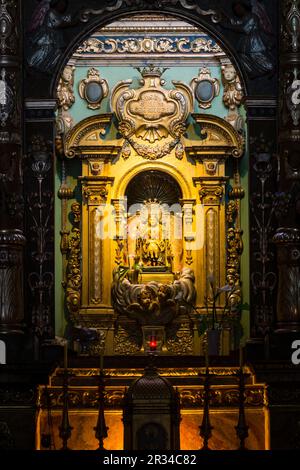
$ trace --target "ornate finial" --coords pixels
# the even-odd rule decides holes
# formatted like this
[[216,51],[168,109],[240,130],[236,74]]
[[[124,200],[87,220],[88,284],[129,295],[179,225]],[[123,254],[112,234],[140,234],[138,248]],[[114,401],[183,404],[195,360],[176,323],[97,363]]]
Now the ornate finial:
[[149,65],[142,68],[143,67],[134,67],[141,73],[142,77],[150,76],[154,77],[153,76],[161,77],[166,70],[168,70],[168,66],[167,68],[163,68],[157,67],[153,64],[149,64]]

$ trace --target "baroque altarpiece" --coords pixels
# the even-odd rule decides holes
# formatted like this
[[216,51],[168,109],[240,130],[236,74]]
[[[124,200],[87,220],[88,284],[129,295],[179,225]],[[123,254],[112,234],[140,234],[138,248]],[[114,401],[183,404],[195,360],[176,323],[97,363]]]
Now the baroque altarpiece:
[[[75,326],[99,328],[106,339],[106,354],[133,354],[143,350],[143,327],[160,326],[164,329],[164,351],[176,354],[200,354],[201,347],[194,313],[205,313],[212,293],[209,278],[213,278],[216,286],[229,286],[234,290],[230,301],[233,305],[240,303],[242,297],[240,265],[243,248],[241,221],[241,203],[244,193],[241,183],[240,162],[245,154],[245,124],[240,112],[243,90],[238,73],[220,47],[203,33],[187,25],[186,37],[173,37],[178,31],[184,31],[184,23],[156,18],[136,18],[135,30],[126,20],[107,29],[115,32],[111,38],[103,40],[98,32],[80,47],[66,67],[70,77],[59,82],[59,93],[69,94],[66,107],[62,98],[57,120],[62,130],[57,142],[63,154],[64,180],[59,190],[62,203],[61,251],[64,257],[64,281],[67,311]],[[89,67],[86,78],[79,82],[79,93],[92,115],[69,127],[72,117],[73,102],[70,98],[76,87],[77,73],[90,58],[91,65],[108,55],[118,71],[122,69],[119,62],[124,50],[128,51],[122,73],[127,79],[119,80],[114,67]],[[74,161],[80,166],[76,187],[77,201],[71,194],[71,187],[67,186],[67,177]],[[117,35],[118,27],[120,32],[126,30],[129,37],[134,34],[134,38],[120,40]],[[151,21],[160,22],[161,37],[156,36]],[[179,80],[183,64],[187,64],[187,81]],[[222,312],[226,301],[225,295],[219,298],[218,311]],[[172,64],[172,53],[178,58],[179,67]],[[99,89],[98,104],[91,103],[97,96],[97,84]],[[217,114],[210,112],[215,99]],[[65,224],[70,213],[71,229]],[[168,67],[161,67],[166,59]],[[134,66],[127,64],[133,58]],[[142,26],[144,33],[137,33]]]
[[[242,262],[246,273],[247,256],[243,258],[243,229],[249,213],[244,199],[248,189],[247,172],[248,160],[246,140],[247,129],[242,101],[245,93],[239,71],[214,39],[189,24],[171,17],[151,14],[134,16],[111,24],[95,33],[80,45],[63,70],[57,89],[58,102],[56,147],[58,176],[56,209],[60,214],[56,230],[57,257],[63,257],[56,276],[61,278],[64,294],[57,315],[64,311],[65,319],[57,318],[57,327],[66,325],[71,347],[81,356],[115,356],[126,366],[128,356],[141,357],[150,352],[152,339],[157,342],[160,358],[188,356],[198,358],[208,354],[207,336],[199,329],[199,317],[209,315],[213,305],[213,290],[226,286],[215,306],[217,319],[242,304],[243,298],[248,295],[247,276],[242,280]],[[253,408],[250,420],[252,424],[251,445],[263,448],[267,445],[265,388],[249,373],[248,394]],[[170,368],[162,375],[190,382],[190,387],[179,387],[180,399],[185,408],[181,426],[181,447],[194,446],[185,431],[196,424],[194,404],[196,389],[192,384],[195,370]],[[108,406],[107,423],[122,436],[119,408],[124,391],[116,382],[107,391]],[[242,334],[236,342],[232,330],[223,328],[215,354],[225,358],[239,351]],[[75,372],[74,386],[81,384],[82,390],[75,395],[83,408],[92,406],[89,387],[83,386],[88,369]],[[216,390],[223,392],[218,406],[226,406],[232,384],[224,388],[218,374],[230,376],[234,368],[216,370]],[[59,405],[59,375],[53,374],[50,388],[55,410]],[[214,419],[229,426],[236,413],[236,402],[224,417],[217,410]],[[118,369],[108,371],[119,382],[125,376],[136,378],[139,372],[132,368],[126,372]],[[46,430],[45,391],[41,388],[42,411],[39,422],[41,433]],[[88,427],[89,419],[78,410],[76,417],[78,425]],[[245,340],[249,329],[249,318],[244,311],[243,324]],[[110,436],[105,443],[112,448],[123,445]],[[259,424],[263,429],[257,441],[254,429]],[[235,446],[233,436],[224,447]],[[75,430],[77,445],[84,445]]]
[[[299,373],[290,360],[291,344],[299,336],[299,239],[299,34],[300,16],[298,0],[218,0],[154,0],[72,1],[0,0],[0,206],[0,362],[4,372],[0,377],[0,447],[51,449],[69,445],[73,449],[95,449],[105,441],[106,449],[142,448],[150,432],[153,443],[169,448],[193,449],[208,445],[213,449],[247,448],[259,449],[299,447]],[[16,409],[22,418],[23,428],[15,424]],[[284,431],[288,424],[294,441]],[[157,371],[150,365],[155,356]]]

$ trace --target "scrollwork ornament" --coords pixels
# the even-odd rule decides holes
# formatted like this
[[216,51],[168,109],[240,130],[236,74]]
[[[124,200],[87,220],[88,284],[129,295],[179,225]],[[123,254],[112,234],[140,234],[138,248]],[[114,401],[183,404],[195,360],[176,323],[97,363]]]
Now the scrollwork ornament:
[[193,1],[181,0],[115,0],[115,3],[113,4],[97,10],[95,9],[86,9],[81,12],[80,17],[80,21],[84,23],[90,21],[91,17],[103,15],[106,12],[113,12],[123,8],[133,7],[138,6],[144,8],[159,8],[163,6],[175,6],[179,4],[182,8],[187,10],[194,11],[200,16],[209,17],[213,23],[219,23],[221,19],[221,13],[215,10],[209,9],[205,10],[198,6],[198,2]]
[[119,122],[119,132],[125,140],[122,153],[123,158],[128,158],[131,152],[128,143],[134,149],[137,154],[149,160],[159,159],[171,153],[175,147],[176,158],[183,158],[183,150],[180,139],[186,129],[186,122],[190,112],[193,108],[193,97],[192,90],[182,82],[172,81],[176,89],[166,90],[163,86],[166,82],[160,78],[165,70],[151,64],[143,68],[138,68],[143,78],[140,82],[142,86],[137,89],[128,89],[133,80],[127,80],[119,82],[112,91],[111,100],[111,107],[114,111]]
[[83,43],[77,50],[75,54],[81,56],[87,54],[102,54],[110,56],[116,54],[132,54],[132,55],[140,53],[154,54],[163,54],[167,53],[176,54],[193,54],[206,53],[210,52],[215,54],[222,53],[222,49],[210,39],[202,38],[195,38],[197,39],[186,37],[175,38],[163,37],[149,37],[135,38],[115,39],[111,37],[104,40],[98,38],[92,37],[83,42]]

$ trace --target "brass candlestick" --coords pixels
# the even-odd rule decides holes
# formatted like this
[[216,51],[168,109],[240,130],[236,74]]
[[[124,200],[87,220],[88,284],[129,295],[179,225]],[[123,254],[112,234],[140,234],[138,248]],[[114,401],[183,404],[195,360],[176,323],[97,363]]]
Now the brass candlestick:
[[206,367],[205,379],[204,384],[204,401],[203,418],[201,426],[199,426],[200,431],[200,435],[203,439],[203,445],[201,449],[202,450],[210,450],[208,444],[210,439],[212,435],[213,426],[211,426],[209,414],[210,389],[209,367]]
[[241,366],[238,372],[239,384],[239,412],[238,423],[235,427],[237,436],[240,442],[239,449],[237,450],[246,450],[245,444],[245,440],[246,440],[248,436],[248,432],[249,428],[246,421],[245,410],[245,389],[244,376],[243,367]]
[[103,359],[101,359],[101,362],[99,374],[98,397],[98,417],[96,426],[93,428],[95,432],[95,437],[99,442],[99,446],[97,450],[101,451],[105,450],[104,445],[104,439],[108,437],[108,433],[107,432],[109,428],[106,426],[104,410],[105,409],[104,405],[105,387],[105,380],[104,382],[105,375],[103,369]]
[[68,447],[68,440],[70,439],[72,432],[73,427],[69,425],[71,424],[69,423],[68,402],[68,369],[66,368],[64,369],[63,380],[63,403],[62,420],[61,425],[59,428],[59,436],[62,440],[62,446],[61,450],[70,450]]

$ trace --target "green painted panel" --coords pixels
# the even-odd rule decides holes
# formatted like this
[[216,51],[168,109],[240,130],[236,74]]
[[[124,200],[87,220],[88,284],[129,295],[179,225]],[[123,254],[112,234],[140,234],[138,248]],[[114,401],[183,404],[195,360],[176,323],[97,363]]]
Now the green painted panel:
[[[111,112],[109,100],[110,94],[102,102],[100,110],[92,110],[88,109],[87,104],[84,100],[79,97],[78,86],[81,80],[85,79],[88,71],[90,67],[81,66],[76,68],[75,73],[74,82],[75,102],[70,111],[70,112],[76,124],[83,119],[96,114]],[[123,66],[106,66],[102,67],[95,67],[100,73],[101,77],[108,81],[110,92],[114,86],[122,80],[132,79],[132,88],[139,88],[139,81],[141,77],[140,73],[133,67]],[[190,84],[193,78],[198,77],[199,67],[178,65],[171,67],[164,73],[162,78],[166,81],[165,89],[173,89],[172,80],[179,80],[186,84]],[[221,69],[217,66],[210,67],[212,78],[217,78],[220,82],[221,90],[219,95],[213,100],[211,108],[204,110],[199,107],[196,99],[194,112],[198,112],[212,114],[222,117],[226,117],[227,111],[222,100],[223,92],[223,88],[221,80]],[[108,137],[113,138],[110,134]]]

